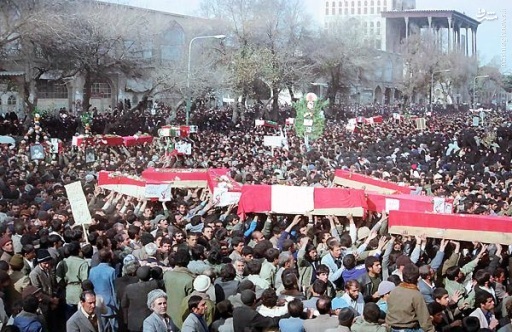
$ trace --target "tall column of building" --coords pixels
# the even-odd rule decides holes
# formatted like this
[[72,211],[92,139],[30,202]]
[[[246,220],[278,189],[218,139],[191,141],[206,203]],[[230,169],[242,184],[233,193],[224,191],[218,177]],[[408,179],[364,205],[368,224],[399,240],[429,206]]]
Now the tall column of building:
[[452,18],[450,17],[448,17],[448,46],[447,48],[448,52],[452,50],[452,40],[453,36],[452,23]]
[[477,28],[476,26],[471,28],[472,34],[472,56],[476,57],[477,55]]
[[469,56],[469,44],[468,31],[468,27],[466,27],[465,30],[466,31],[465,34],[465,56]]
[[458,53],[460,51],[462,47],[461,46],[461,23],[458,23],[457,26],[457,49]]
[[407,41],[409,34],[409,17],[406,16],[404,19],[405,19],[405,38]]

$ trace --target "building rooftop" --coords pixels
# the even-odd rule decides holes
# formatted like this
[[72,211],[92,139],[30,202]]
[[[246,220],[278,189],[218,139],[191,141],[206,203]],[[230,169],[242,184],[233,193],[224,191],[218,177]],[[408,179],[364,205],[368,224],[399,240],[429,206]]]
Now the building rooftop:
[[431,10],[413,9],[408,10],[404,10],[400,11],[395,10],[393,11],[385,11],[381,12],[382,17],[389,18],[401,18],[403,17],[422,18],[430,16],[433,17],[449,17],[457,19],[466,21],[466,22],[476,26],[481,23],[475,19],[468,16],[455,10]]

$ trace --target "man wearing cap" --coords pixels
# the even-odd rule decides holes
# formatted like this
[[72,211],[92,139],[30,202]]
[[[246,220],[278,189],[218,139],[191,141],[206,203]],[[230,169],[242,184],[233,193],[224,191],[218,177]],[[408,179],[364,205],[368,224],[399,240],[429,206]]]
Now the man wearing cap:
[[386,280],[387,281],[382,281],[379,285],[377,293],[380,298],[377,303],[377,304],[380,309],[382,313],[386,314],[388,309],[387,304],[387,300],[389,299],[389,295],[392,290],[396,287],[394,283]]
[[2,255],[0,256],[0,260],[4,261],[8,263],[10,262],[10,260],[14,254],[13,243],[13,242],[10,236],[6,235],[4,235],[4,236],[0,238],[0,247],[2,251]]
[[167,314],[167,295],[164,291],[160,289],[156,289],[148,293],[147,298],[147,306],[153,313],[144,320],[143,325],[143,332],[156,332],[166,331],[172,332],[180,330],[178,328]]
[[56,309],[59,303],[59,298],[55,295],[57,282],[54,275],[51,270],[51,266],[53,261],[47,249],[39,249],[37,252],[36,265],[34,269],[30,272],[29,277],[32,285],[40,289],[41,289],[41,309],[45,318],[45,319],[50,327],[57,317],[52,317],[51,313]]
[[203,275],[198,275],[194,280],[193,285],[194,291],[188,296],[183,299],[181,303],[181,316],[183,320],[189,315],[188,304],[188,300],[193,296],[199,296],[205,300],[207,307],[204,314],[204,318],[209,326],[213,323],[215,314],[215,304],[210,298],[207,293],[207,292],[211,285],[211,280],[209,276]]
[[11,267],[10,274],[11,281],[13,286],[11,299],[13,303],[21,299],[23,290],[30,285],[30,278],[21,271],[24,265],[23,258],[20,254],[15,254],[11,259],[9,263],[10,267]]

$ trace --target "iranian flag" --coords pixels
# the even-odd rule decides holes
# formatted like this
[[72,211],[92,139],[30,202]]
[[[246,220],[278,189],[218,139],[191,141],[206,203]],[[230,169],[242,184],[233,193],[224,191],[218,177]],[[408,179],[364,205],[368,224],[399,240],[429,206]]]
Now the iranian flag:
[[314,215],[346,215],[350,213],[356,216],[363,216],[366,210],[367,206],[365,195],[363,191],[359,190],[336,188],[324,188],[272,185],[243,185],[242,192],[238,207],[238,214],[242,216],[252,212],[259,213],[271,212],[277,214],[303,214],[310,212]]
[[132,197],[139,199],[145,198],[145,191],[146,183],[144,179],[138,177],[130,176],[115,172],[100,171],[98,175],[98,186],[104,189],[109,190]]
[[411,190],[409,187],[403,186],[390,182],[357,173],[352,172],[343,170],[336,170],[335,174],[334,183],[338,185],[356,189],[363,189],[368,191],[373,192],[384,194],[396,194],[394,193],[410,194]]
[[492,216],[461,214],[451,214],[429,213],[405,211],[389,211],[389,233],[415,236],[424,234],[428,237],[449,239],[463,241],[472,241],[488,243],[498,243],[508,245],[512,242],[512,223],[510,217]]

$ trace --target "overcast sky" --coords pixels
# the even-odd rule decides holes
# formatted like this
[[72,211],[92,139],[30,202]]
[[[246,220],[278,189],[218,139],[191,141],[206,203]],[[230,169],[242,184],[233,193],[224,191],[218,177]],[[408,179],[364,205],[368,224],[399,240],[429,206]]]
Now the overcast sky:
[[[456,10],[465,14],[473,18],[477,18],[479,11],[494,12],[498,18],[486,20],[481,23],[478,29],[477,38],[477,45],[479,52],[481,63],[485,64],[494,59],[494,60],[503,65],[501,69],[503,72],[508,71],[512,71],[512,0],[416,0],[417,9],[443,9]],[[198,15],[199,7],[201,0],[105,0],[107,1],[181,14],[192,15]],[[316,21],[320,21],[322,16],[324,0],[303,0],[307,11],[311,13],[312,18]]]

